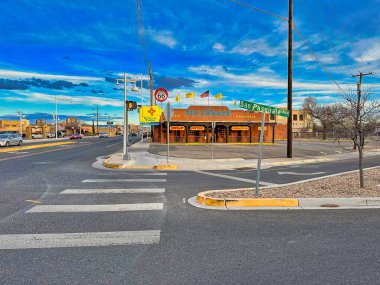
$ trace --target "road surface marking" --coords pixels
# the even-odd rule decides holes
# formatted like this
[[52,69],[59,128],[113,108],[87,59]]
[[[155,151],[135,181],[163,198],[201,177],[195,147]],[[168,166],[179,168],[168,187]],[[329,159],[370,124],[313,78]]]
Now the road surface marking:
[[293,175],[308,176],[313,175],[317,175],[326,173],[327,172],[322,172],[308,173],[304,173],[288,172],[278,172],[279,175],[285,175],[283,174]]
[[160,240],[160,230],[150,230],[148,231],[130,231],[108,232],[95,232],[73,233],[63,233],[41,234],[20,234],[0,235],[0,249],[15,249],[48,248],[79,247],[111,246],[131,245],[140,244],[157,244]]
[[[195,170],[195,172],[201,173],[207,175],[219,177],[244,182],[255,184],[256,184],[256,180],[247,179],[233,176],[221,174],[216,173],[212,173],[199,170]],[[277,185],[277,184],[266,182],[260,181],[260,184],[263,185],[268,186],[272,186]]]
[[60,212],[108,212],[131,211],[154,210],[163,210],[163,203],[139,203],[137,204],[116,204],[94,205],[39,205],[32,208],[25,212],[30,213],[39,213]]
[[81,181],[84,183],[93,183],[110,182],[148,182],[154,183],[152,182],[166,182],[166,179],[88,179]]
[[67,189],[59,193],[60,194],[119,194],[138,193],[163,193],[165,192],[165,188],[143,188],[139,189],[137,188],[134,188],[130,189]]
[[106,146],[107,148],[115,145],[123,143],[123,141],[118,142],[113,144],[109,144],[111,145]]
[[151,172],[153,173],[149,173],[137,174],[137,176],[167,176],[167,173],[159,173]]
[[6,153],[15,154],[26,154],[30,152],[20,151],[11,151]]
[[43,202],[39,200],[24,200],[27,202],[34,204],[40,204]]

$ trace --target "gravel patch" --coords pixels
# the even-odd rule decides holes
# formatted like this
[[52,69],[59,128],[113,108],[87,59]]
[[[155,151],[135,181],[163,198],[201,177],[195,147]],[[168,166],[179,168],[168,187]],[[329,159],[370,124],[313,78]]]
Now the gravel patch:
[[[364,170],[364,178],[365,186],[364,190],[359,187],[359,174],[358,172],[336,176],[322,179],[288,186],[280,187],[265,188],[260,190],[260,197],[265,198],[339,198],[362,197],[380,197],[380,168],[368,170]],[[255,189],[230,191],[216,192],[207,193],[207,196],[215,198],[257,198],[254,194]]]

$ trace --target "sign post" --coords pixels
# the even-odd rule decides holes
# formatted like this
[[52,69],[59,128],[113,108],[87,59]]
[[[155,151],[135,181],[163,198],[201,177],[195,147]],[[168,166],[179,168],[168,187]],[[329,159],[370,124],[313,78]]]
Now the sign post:
[[240,101],[240,107],[246,109],[254,111],[262,112],[262,116],[260,132],[260,139],[258,157],[257,166],[256,189],[255,195],[257,196],[259,195],[259,191],[260,173],[261,167],[262,151],[263,139],[265,128],[264,126],[265,122],[265,115],[266,113],[285,117],[289,117],[289,110],[273,107],[259,104],[247,101],[241,100]]
[[211,147],[212,161],[214,158],[213,146],[214,140],[214,135],[215,125],[215,121],[212,121],[212,136]]
[[170,140],[169,135],[170,125],[170,121],[174,113],[174,111],[172,107],[170,102],[168,102],[164,111],[164,114],[167,121],[167,164],[169,161],[169,148]]

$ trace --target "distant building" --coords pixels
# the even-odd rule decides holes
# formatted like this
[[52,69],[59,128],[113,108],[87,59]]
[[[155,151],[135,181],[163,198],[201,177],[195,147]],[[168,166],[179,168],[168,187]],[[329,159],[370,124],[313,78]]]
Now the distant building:
[[[313,125],[314,127],[313,120],[311,114],[304,110],[293,110],[292,113],[293,118],[292,116],[293,133],[309,132],[313,132]],[[285,117],[276,116],[275,121],[279,124],[286,125],[287,123],[287,118]]]
[[[15,132],[19,133],[20,131],[20,120],[0,120],[0,132]],[[22,120],[22,128],[23,134],[25,134],[27,129],[27,126],[28,128],[30,124],[29,120],[23,119]]]

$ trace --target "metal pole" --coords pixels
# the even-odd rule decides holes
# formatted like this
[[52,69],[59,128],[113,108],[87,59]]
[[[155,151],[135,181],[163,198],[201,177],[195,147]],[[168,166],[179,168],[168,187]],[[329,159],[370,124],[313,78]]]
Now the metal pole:
[[292,144],[293,140],[292,127],[292,54],[293,54],[292,50],[293,38],[292,40],[293,16],[293,5],[292,0],[289,0],[289,6],[288,33],[288,95],[288,104],[289,116],[287,122],[287,156],[288,158],[292,158]]
[[55,137],[57,140],[58,136],[58,124],[57,109],[57,97],[55,94]]
[[169,124],[169,119],[167,122],[167,164],[169,161],[169,145],[170,141],[169,136],[169,127],[170,129]]
[[[143,105],[143,91],[142,80],[143,82],[142,78],[142,74],[141,73],[140,82],[140,87],[141,91],[140,89],[141,97],[141,108]],[[143,142],[143,126],[141,122],[140,123],[141,138],[141,142]]]
[[123,160],[128,160],[128,149],[127,145],[128,139],[128,113],[126,99],[127,101],[126,90],[126,86],[127,82],[126,77],[126,73],[124,73],[124,104],[123,102],[124,108],[124,120],[123,139]]
[[19,114],[20,118],[20,137],[22,138],[23,135],[22,130],[22,113],[20,110]]
[[212,159],[214,159],[213,142],[214,144],[214,133],[215,123],[216,122],[212,121],[212,140],[211,145]]
[[258,154],[257,168],[256,187],[256,191],[255,195],[258,196],[259,194],[259,190],[260,172],[261,165],[262,151],[263,140],[264,130],[265,114],[263,111],[262,116],[262,118],[260,134],[259,153]]

